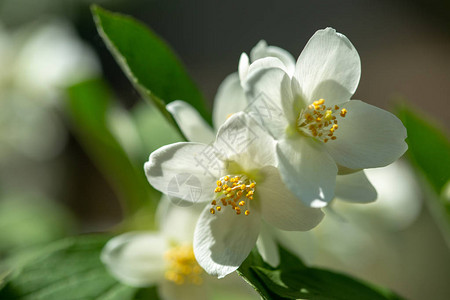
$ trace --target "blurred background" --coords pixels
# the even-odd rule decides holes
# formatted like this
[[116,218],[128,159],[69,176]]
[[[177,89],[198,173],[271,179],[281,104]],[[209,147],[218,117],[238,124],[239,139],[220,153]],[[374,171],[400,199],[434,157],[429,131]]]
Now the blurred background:
[[[106,231],[118,224],[123,217],[118,193],[77,137],[67,112],[65,87],[84,79],[103,76],[110,87],[121,111],[135,111],[143,102],[116,63],[97,32],[88,6],[94,2],[108,9],[131,15],[148,25],[169,43],[182,60],[212,106],[216,90],[225,77],[236,70],[241,52],[248,52],[263,38],[271,45],[282,47],[297,57],[308,40],[316,30],[330,26],[347,36],[358,50],[362,63],[362,78],[354,98],[392,111],[396,103],[403,100],[411,103],[431,121],[445,130],[450,126],[449,110],[450,78],[450,2],[445,0],[380,1],[281,1],[157,0],[105,0],[101,1],[71,0],[0,0],[0,258],[16,249],[78,233]],[[312,263],[344,271],[375,283],[389,287],[411,299],[450,299],[450,253],[426,206],[422,204],[428,193],[418,188],[416,178],[403,190],[413,186],[418,189],[401,205],[390,209],[411,211],[404,224],[385,230],[377,230],[384,225],[376,224],[367,230],[356,222],[360,238],[353,241],[352,257],[373,253],[369,259],[348,260],[332,247],[347,242],[338,236],[346,231],[327,233],[333,242],[328,253],[310,258]],[[119,131],[128,124],[127,118],[118,113],[111,130]],[[138,161],[145,161],[149,153],[138,153]],[[302,246],[308,249],[308,236]],[[400,174],[392,180],[405,177]],[[159,126],[150,122],[147,126]]]

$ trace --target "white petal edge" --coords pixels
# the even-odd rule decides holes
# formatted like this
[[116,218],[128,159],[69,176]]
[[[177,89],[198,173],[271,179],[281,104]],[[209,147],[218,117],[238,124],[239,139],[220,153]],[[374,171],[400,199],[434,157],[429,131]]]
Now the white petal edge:
[[283,63],[285,72],[290,76],[294,75],[296,63],[294,57],[287,51],[279,47],[273,46],[268,46],[266,41],[262,40],[251,50],[250,55],[251,61],[255,61],[262,58],[267,57],[275,57],[279,59]]
[[248,105],[245,94],[240,82],[239,76],[236,72],[226,77],[224,81],[220,85],[214,100],[213,115],[213,122],[216,132],[222,124],[234,113],[244,110]]
[[[216,181],[220,176],[223,169],[223,163],[217,155],[214,149],[210,146],[203,144],[182,142],[164,146],[153,152],[144,166],[145,173],[150,184],[155,188],[170,197],[172,201],[180,200],[178,204],[185,205],[182,201],[185,201],[193,203],[210,201],[214,194],[214,190],[216,186]],[[214,166],[209,166],[211,157],[214,161]]]
[[261,170],[263,181],[257,183],[255,195],[260,201],[262,218],[268,223],[280,229],[290,231],[306,231],[312,229],[320,223],[324,215],[320,209],[307,206],[300,201],[293,193],[289,191],[282,181],[278,170],[273,167],[266,167]]
[[276,239],[273,233],[272,229],[266,222],[262,222],[261,230],[256,243],[257,248],[264,261],[273,267],[279,266],[280,260]]
[[320,208],[326,206],[334,197],[334,193],[337,171],[337,167],[333,160],[321,144],[308,137],[299,137],[295,139],[282,140],[277,143],[277,154],[281,176],[288,189],[302,201],[306,205],[315,208]]
[[356,50],[349,40],[343,35],[331,28],[327,28],[322,30],[318,30],[310,39],[297,60],[295,75],[302,89],[304,96],[310,103],[321,98],[325,99],[327,104],[330,105],[349,100],[356,90],[360,79],[361,69],[361,64],[359,56]]
[[396,160],[406,152],[408,146],[405,141],[407,135],[406,130],[401,121],[395,116],[389,112],[358,100],[351,100],[340,106],[347,109],[347,113],[344,119],[338,115],[338,122],[339,128],[334,135],[338,138],[324,145],[338,165],[354,170],[386,166]]
[[103,249],[101,255],[101,259],[113,276],[123,283],[133,286],[140,287],[150,286],[164,279],[164,275],[166,268],[164,257],[164,253],[169,247],[168,243],[164,236],[156,233],[144,232],[132,232],[120,235],[110,240]]
[[369,203],[375,201],[377,198],[377,192],[373,185],[369,181],[364,171],[359,171],[351,174],[341,175],[337,175],[336,181],[335,196],[341,200],[354,203]]
[[205,271],[211,275],[221,278],[235,271],[247,257],[252,249],[255,245],[260,229],[260,225],[261,221],[260,216],[256,209],[252,210],[251,214],[247,216],[243,214],[238,215],[229,207],[225,207],[222,211],[212,215],[209,206],[207,206],[200,217],[194,235],[194,254],[199,264]]
[[244,82],[247,76],[248,69],[250,65],[250,63],[248,55],[245,52],[241,54],[239,61],[238,68],[238,72],[240,80],[240,82]]
[[180,100],[176,100],[166,105],[166,109],[171,113],[177,123],[183,134],[190,142],[196,142],[203,143],[207,144],[214,141],[215,135],[212,129],[201,116],[196,109],[186,102]]

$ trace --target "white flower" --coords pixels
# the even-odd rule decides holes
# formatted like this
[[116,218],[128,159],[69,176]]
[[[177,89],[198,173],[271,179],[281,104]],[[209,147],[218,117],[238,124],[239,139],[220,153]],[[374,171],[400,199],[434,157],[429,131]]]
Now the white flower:
[[258,102],[264,103],[268,101],[278,107],[278,112],[262,118],[262,122],[278,141],[276,149],[281,175],[288,188],[305,203],[313,207],[323,207],[333,198],[337,174],[349,173],[366,168],[380,167],[390,164],[406,151],[406,131],[400,120],[388,112],[357,100],[350,100],[359,82],[360,76],[360,60],[357,52],[348,39],[330,28],[315,32],[298,59],[293,76],[286,72],[280,60],[272,57],[256,60],[248,69],[244,84],[248,98],[254,104],[252,109],[259,115]]
[[101,259],[113,276],[122,282],[131,286],[142,287],[157,285],[160,297],[164,300],[193,299],[208,299],[219,291],[223,293],[232,286],[234,293],[242,296],[246,294],[250,296],[241,279],[236,276],[231,278],[225,282],[219,281],[205,273],[195,260],[192,245],[192,241],[195,224],[201,211],[198,206],[185,207],[181,208],[171,203],[166,197],[162,197],[158,208],[157,215],[160,226],[159,231],[130,232],[115,237],[108,242],[102,251]]
[[[259,127],[257,122],[240,112],[235,114],[219,129],[215,142],[211,145],[188,142],[171,144],[163,147],[152,153],[145,167],[147,177],[152,186],[165,193],[189,202],[202,202],[206,204],[197,224],[194,235],[194,252],[198,262],[208,273],[222,278],[237,269],[255,245],[259,233],[262,220],[283,230],[309,230],[318,224],[324,216],[320,210],[306,207],[292,194],[286,189],[275,166],[274,140]],[[182,185],[191,187],[183,191]]]
[[[189,141],[207,143],[214,141],[215,133],[226,120],[234,113],[245,110],[249,104],[247,100],[243,87],[248,70],[250,60],[247,54],[243,53],[240,58],[239,65],[239,72],[232,73],[222,82],[218,90],[214,101],[213,112],[213,122],[214,128],[211,128],[194,108],[186,102],[179,100],[170,103],[165,107],[173,116],[184,135]],[[251,50],[250,57],[252,62],[265,57],[274,57],[282,61],[284,70],[289,73],[293,73],[295,69],[295,61],[291,54],[285,50],[275,46],[269,46],[263,39]]]

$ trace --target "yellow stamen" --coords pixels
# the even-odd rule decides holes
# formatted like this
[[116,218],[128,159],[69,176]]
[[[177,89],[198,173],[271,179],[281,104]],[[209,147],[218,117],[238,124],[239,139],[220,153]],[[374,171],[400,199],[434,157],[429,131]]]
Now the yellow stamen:
[[164,253],[164,258],[167,262],[167,268],[165,274],[166,279],[173,282],[178,285],[186,283],[190,283],[198,285],[202,284],[203,280],[201,278],[203,271],[197,262],[194,255],[192,245],[181,245],[179,246],[173,247],[168,250]]
[[[331,139],[326,137],[327,136],[332,137],[334,132],[338,129],[338,121],[337,116],[345,117],[348,111],[344,108],[340,110],[339,105],[327,106],[325,99],[320,99],[315,101],[301,112],[300,113],[297,120],[297,130],[301,133],[326,143]],[[332,139],[333,140],[337,140],[337,137]]]

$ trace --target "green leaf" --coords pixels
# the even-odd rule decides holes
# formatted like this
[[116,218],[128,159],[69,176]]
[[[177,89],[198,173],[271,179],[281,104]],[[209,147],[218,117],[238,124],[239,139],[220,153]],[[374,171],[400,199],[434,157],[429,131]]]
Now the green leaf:
[[202,116],[209,122],[211,122],[210,114],[206,108],[204,98],[186,71],[183,65],[167,44],[145,25],[128,16],[110,12],[93,4],[92,11],[97,28],[100,35],[122,69],[137,89],[145,99],[153,101],[166,118],[174,122],[164,105],[174,100],[182,100],[187,102],[197,109]]
[[262,258],[258,252],[256,248],[252,250],[252,251],[246,259],[241,265],[238,269],[237,272],[242,278],[258,292],[262,299],[266,300],[283,299],[285,298],[280,297],[273,293],[268,288],[264,282],[257,274],[253,268],[256,266],[262,266],[266,268],[272,268],[268,264],[264,262]]
[[445,186],[450,180],[450,144],[449,137],[436,125],[425,117],[403,104],[398,110],[398,115],[407,129],[408,135],[407,141],[409,148],[407,152],[407,156],[414,166],[419,172],[431,188],[425,189],[427,193],[426,202],[431,213],[443,235],[443,237],[450,248],[450,203],[444,194]]
[[407,129],[408,136],[407,141],[409,148],[407,153],[409,158],[422,172],[434,189],[437,194],[440,195],[444,186],[450,179],[450,144],[449,137],[437,126],[405,105],[398,110],[398,115]]
[[112,105],[109,90],[102,80],[94,79],[77,84],[68,89],[68,111],[76,134],[80,142],[91,157],[94,162],[116,190],[119,196],[125,205],[128,213],[134,213],[144,206],[155,204],[157,201],[149,201],[159,199],[159,194],[151,188],[146,179],[142,167],[133,165],[126,153],[114,136],[107,125],[106,117]]
[[255,250],[244,262],[238,270],[238,273],[246,279],[260,294],[263,299],[299,299],[326,300],[388,300],[401,299],[400,297],[388,291],[382,291],[349,276],[322,269],[307,267],[301,260],[280,246],[280,263],[277,268],[273,268],[266,264]]
[[142,292],[135,288],[121,284],[111,277],[100,260],[100,254],[103,247],[110,237],[104,236],[82,236],[65,239],[54,243],[49,246],[39,255],[25,265],[20,272],[8,280],[5,286],[0,291],[0,299],[31,299],[60,300],[81,299],[122,300],[133,299]]

